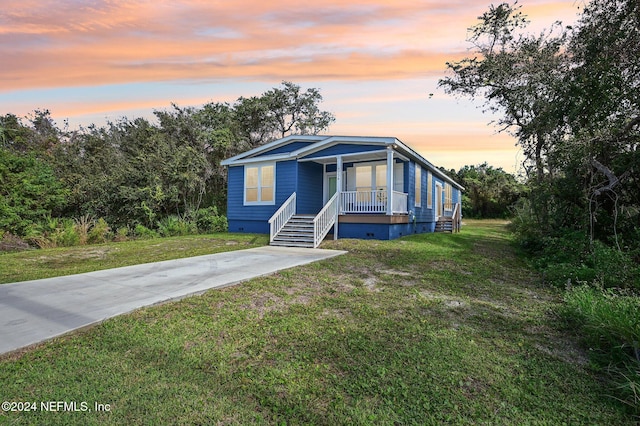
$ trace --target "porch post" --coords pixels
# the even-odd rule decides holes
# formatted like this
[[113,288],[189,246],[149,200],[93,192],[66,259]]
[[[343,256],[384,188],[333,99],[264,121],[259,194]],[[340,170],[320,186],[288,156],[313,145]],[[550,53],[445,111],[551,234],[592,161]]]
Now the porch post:
[[386,215],[393,215],[393,189],[394,187],[393,182],[393,175],[394,177],[393,168],[394,163],[393,156],[393,150],[390,146],[387,150],[387,202]]
[[336,158],[337,169],[336,172],[336,192],[338,195],[338,214],[342,214],[343,210],[341,199],[342,201],[341,195],[343,188],[342,175],[343,175],[342,171],[343,165],[342,160],[342,156],[338,155]]

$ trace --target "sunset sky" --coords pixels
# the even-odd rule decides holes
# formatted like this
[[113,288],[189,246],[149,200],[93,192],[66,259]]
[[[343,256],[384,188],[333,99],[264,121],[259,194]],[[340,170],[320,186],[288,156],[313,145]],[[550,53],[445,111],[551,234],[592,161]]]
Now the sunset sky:
[[[319,87],[324,98],[321,108],[333,112],[337,118],[328,133],[346,135],[396,136],[437,165],[457,169],[466,164],[488,163],[514,173],[523,158],[508,135],[497,135],[489,124],[492,117],[482,114],[480,102],[452,98],[436,87],[438,79],[445,76],[445,63],[468,55],[467,30],[489,6],[492,0],[328,0],[317,2],[253,0],[18,0],[2,0],[0,15],[0,114],[12,113],[23,117],[35,109],[49,109],[60,127],[67,118],[71,129],[92,123],[100,125],[119,118],[152,117],[153,110],[170,108],[172,102],[182,106],[199,106],[209,102],[232,102],[239,97],[259,95],[286,80],[306,88]],[[548,27],[555,19],[567,24],[575,23],[581,0],[521,0],[522,11],[530,17],[532,31]]]

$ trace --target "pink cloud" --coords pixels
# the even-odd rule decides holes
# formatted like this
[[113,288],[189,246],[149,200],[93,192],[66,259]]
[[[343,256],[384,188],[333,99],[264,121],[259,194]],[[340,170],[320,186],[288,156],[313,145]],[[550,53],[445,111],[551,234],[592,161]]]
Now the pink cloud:
[[301,5],[298,1],[286,0],[275,3],[253,0],[236,2],[186,1],[178,3],[173,2],[108,0],[87,3],[79,0],[7,1],[0,28],[0,56],[7,59],[1,72],[0,90],[4,91],[38,87],[53,87],[213,77],[220,78],[244,77],[270,79],[287,73],[291,78],[330,79],[402,78],[440,70],[451,54],[428,40],[439,40],[442,16],[452,17],[464,2],[437,2],[355,1],[347,3],[331,0],[316,8]]

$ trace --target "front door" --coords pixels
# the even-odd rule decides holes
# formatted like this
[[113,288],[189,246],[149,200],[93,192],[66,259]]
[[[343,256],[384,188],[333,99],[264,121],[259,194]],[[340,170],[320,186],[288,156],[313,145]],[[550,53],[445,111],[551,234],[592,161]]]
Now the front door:
[[336,192],[337,190],[337,177],[335,172],[326,174],[324,196],[323,205],[327,203]]

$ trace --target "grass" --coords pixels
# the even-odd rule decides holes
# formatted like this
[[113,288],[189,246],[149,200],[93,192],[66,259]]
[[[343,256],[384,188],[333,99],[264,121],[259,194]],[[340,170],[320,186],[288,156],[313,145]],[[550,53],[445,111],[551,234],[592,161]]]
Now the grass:
[[87,246],[79,246],[68,248],[56,248],[10,253],[0,253],[0,284],[5,283],[53,277],[111,268],[215,253],[261,246],[268,244],[268,237],[263,235],[220,233],[216,234],[116,242]]
[[556,290],[540,287],[539,279],[516,255],[502,222],[469,222],[460,234],[426,234],[390,241],[339,240],[323,242],[323,248],[346,249],[348,254],[165,305],[146,308],[0,360],[0,400],[9,401],[64,401],[109,404],[109,412],[0,412],[0,424],[362,424],[515,424],[637,424],[622,404],[606,396],[601,382],[589,367],[585,354],[562,330],[554,313],[562,301]]

